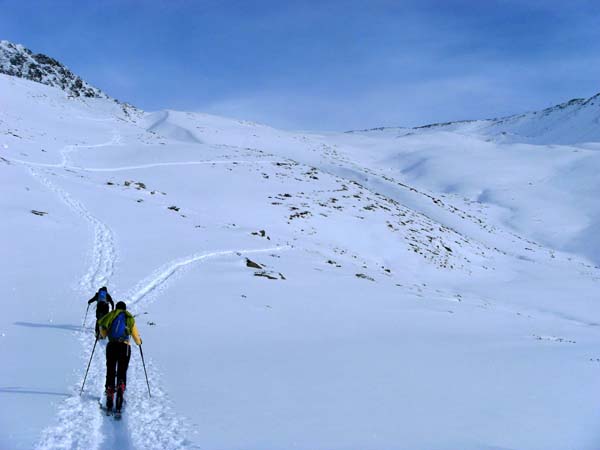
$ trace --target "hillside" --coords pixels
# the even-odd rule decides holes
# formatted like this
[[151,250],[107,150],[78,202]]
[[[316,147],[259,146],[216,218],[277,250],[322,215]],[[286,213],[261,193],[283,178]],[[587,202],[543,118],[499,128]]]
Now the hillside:
[[480,120],[468,120],[429,124],[413,128],[393,127],[383,127],[347,132],[353,134],[389,135],[398,137],[435,132],[450,132],[482,137],[495,142],[506,143],[545,144],[563,145],[589,143],[594,143],[600,141],[600,93],[586,99],[575,99],[541,110],[499,118]]
[[[0,201],[1,290],[8,296],[0,323],[0,393],[9,407],[0,410],[0,448],[81,449],[277,448],[596,449],[600,438],[594,425],[600,417],[593,393],[600,389],[598,331],[600,271],[586,250],[597,244],[587,226],[595,227],[597,185],[592,175],[598,161],[593,145],[561,147],[488,141],[480,136],[442,130],[401,137],[354,133],[308,134],[278,130],[264,125],[196,113],[171,111],[147,112],[125,107],[103,96],[72,96],[68,87],[50,86],[14,76],[0,75],[0,89],[5,107],[0,110]],[[138,349],[132,351],[124,421],[117,423],[103,416],[97,405],[104,386],[104,343],[98,343],[83,396],[78,393],[94,341],[92,310],[82,328],[86,302],[102,284],[137,316],[153,398],[148,397]]]

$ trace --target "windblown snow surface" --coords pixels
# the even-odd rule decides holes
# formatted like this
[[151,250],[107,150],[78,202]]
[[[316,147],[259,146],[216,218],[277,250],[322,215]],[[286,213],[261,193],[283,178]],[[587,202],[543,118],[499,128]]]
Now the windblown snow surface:
[[[513,134],[508,141],[463,128],[442,127],[407,133],[310,134],[281,131],[262,125],[194,113],[167,111],[147,113],[100,98],[70,98],[59,89],[0,74],[0,228],[2,313],[0,317],[0,449],[41,449],[596,449],[600,448],[600,298],[600,215],[599,196],[600,145],[575,139],[560,146]],[[83,395],[78,394],[93,345],[94,310],[83,324],[87,301],[102,284],[137,316],[152,395],[149,399],[139,352],[133,347],[123,421],[106,418],[97,406],[103,390],[105,342],[97,345]]]

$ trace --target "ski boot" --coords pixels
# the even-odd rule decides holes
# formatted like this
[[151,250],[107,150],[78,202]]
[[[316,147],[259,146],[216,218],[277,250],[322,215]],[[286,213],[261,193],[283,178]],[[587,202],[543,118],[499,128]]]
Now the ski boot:
[[114,388],[112,387],[107,387],[106,390],[106,414],[109,415],[112,413],[114,396]]
[[116,418],[120,418],[121,414],[122,407],[124,399],[125,384],[124,382],[120,382],[117,387],[116,406]]

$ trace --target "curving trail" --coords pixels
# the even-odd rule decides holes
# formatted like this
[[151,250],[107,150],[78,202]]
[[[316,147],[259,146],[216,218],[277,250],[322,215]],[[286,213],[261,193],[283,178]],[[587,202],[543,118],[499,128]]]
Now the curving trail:
[[80,168],[88,172],[110,172],[123,171],[161,167],[175,166],[196,165],[204,165],[229,164],[233,165],[242,164],[275,164],[279,162],[274,160],[262,161],[258,160],[254,161],[242,160],[208,160],[204,161],[193,161],[173,162],[155,163],[109,168]]
[[[96,398],[87,393],[80,397],[78,386],[73,386],[71,390],[73,395],[64,401],[59,408],[57,416],[58,424],[44,430],[36,448],[41,449],[95,449],[101,446],[106,434],[101,432],[104,418],[98,413],[98,408],[94,405]],[[67,207],[89,224],[94,236],[88,268],[79,281],[78,295],[86,298],[99,287],[107,284],[115,272],[117,253],[114,236],[111,228],[95,216],[79,201],[72,197],[68,192],[51,181],[46,172],[24,162],[29,168],[30,172],[39,182],[57,195]],[[88,377],[90,387],[100,394],[103,383],[102,344],[98,344]],[[94,336],[82,332],[74,334],[82,344],[82,356],[86,359],[94,343]],[[63,161],[58,167],[69,168],[68,154],[75,150],[78,146],[66,146],[61,152]],[[99,145],[112,145],[114,138],[108,143]]]
[[227,250],[193,254],[187,257],[175,260],[166,264],[132,288],[125,296],[128,300],[129,304],[137,306],[140,302],[148,297],[150,293],[155,294],[163,288],[168,280],[180,270],[189,265],[207,259],[227,256],[251,254],[280,251],[290,248],[287,246],[276,246],[267,248],[251,249]]
[[[6,158],[10,162],[24,165],[29,167],[50,168],[58,168],[75,169],[87,172],[114,172],[161,167],[195,165],[227,165],[250,164],[275,164],[283,162],[278,160],[214,160],[192,161],[154,163],[138,165],[125,166],[102,168],[97,168],[81,167],[71,165],[67,155],[75,150],[63,149],[62,154],[63,162],[58,164],[30,162],[18,159]],[[76,146],[67,146],[71,148]]]
[[77,151],[81,148],[98,148],[110,146],[114,146],[121,145],[122,138],[119,134],[115,132],[112,137],[109,141],[105,143],[84,145],[68,145],[63,148],[60,152],[62,161],[57,165],[58,167],[75,169],[81,167],[75,166],[71,163],[69,157],[70,153]]
[[[170,450],[187,448],[184,436],[186,428],[185,422],[181,419],[169,408],[166,392],[161,389],[162,384],[160,373],[150,357],[146,359],[148,374],[152,384],[152,399],[148,399],[143,370],[137,348],[132,348],[132,363],[128,373],[132,380],[136,380],[127,391],[128,410],[127,414],[131,423],[136,425],[130,426],[130,436],[133,448],[144,449],[163,449]],[[125,296],[132,312],[139,312],[141,306],[156,298],[167,286],[172,277],[185,268],[212,258],[240,256],[258,253],[280,251],[289,247],[279,246],[266,248],[215,251],[195,254],[169,262],[153,272],[134,286]],[[111,449],[117,448],[110,444],[104,445],[100,448]]]
[[113,275],[117,258],[115,244],[115,240],[111,229],[104,223],[87,210],[83,204],[75,199],[67,192],[55,184],[46,176],[40,171],[30,167],[30,172],[39,182],[58,195],[63,202],[68,207],[87,222],[93,230],[94,238],[91,257],[91,261],[86,272],[82,277],[79,284],[82,293],[87,293],[94,292],[101,286],[106,285]]
[[[79,396],[80,384],[71,387],[72,395],[59,405],[56,424],[44,430],[36,447],[41,450],[70,449],[150,449],[173,450],[186,448],[184,421],[168,405],[167,395],[161,388],[160,371],[150,357],[146,359],[148,375],[152,385],[152,399],[148,398],[144,375],[138,351],[134,346],[128,373],[130,381],[126,396],[126,411],[121,422],[117,422],[104,416],[98,406],[98,401],[103,398],[105,370],[104,341],[98,341],[91,364],[84,393]],[[94,236],[86,272],[82,276],[79,283],[78,295],[88,298],[100,286],[108,284],[116,270],[118,255],[116,240],[110,227],[88,210],[85,205],[49,178],[47,168],[61,168],[84,171],[89,169],[71,166],[69,155],[77,149],[117,145],[121,138],[116,134],[108,143],[82,146],[66,145],[61,152],[62,164],[46,165],[18,161],[28,167],[32,175],[44,186],[57,195],[68,208],[89,224]],[[145,303],[154,299],[167,287],[169,281],[186,268],[212,258],[239,256],[246,254],[281,251],[289,247],[275,246],[266,248],[248,249],[231,249],[197,253],[171,261],[158,268],[131,288],[124,297],[133,313]],[[80,341],[82,348],[82,368],[79,379],[83,379],[84,369],[94,343],[94,335],[83,330],[74,334]],[[163,165],[230,163],[241,163],[241,161],[204,161],[198,162],[155,164],[115,169],[90,169],[98,171],[125,170]],[[88,322],[93,320],[93,314],[89,314]]]

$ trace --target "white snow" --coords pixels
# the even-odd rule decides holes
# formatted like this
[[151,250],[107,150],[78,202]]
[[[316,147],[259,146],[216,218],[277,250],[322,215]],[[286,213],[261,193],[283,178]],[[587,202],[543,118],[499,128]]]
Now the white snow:
[[[147,114],[103,98],[70,98],[59,89],[0,74],[0,226],[2,314],[0,321],[0,449],[281,449],[599,449],[597,393],[600,388],[599,312],[600,195],[598,137],[580,101],[570,119],[535,120],[545,137],[521,139],[514,124],[510,140],[471,124],[414,131],[404,129],[322,134],[288,132],[253,123],[173,110]],[[104,384],[104,341],[97,345],[83,395],[78,394],[93,344],[94,310],[81,327],[87,301],[102,284],[137,316],[153,398],[148,397],[139,351],[133,347],[123,421],[105,418],[97,406]],[[555,130],[590,130],[588,141],[557,139]],[[264,268],[247,268],[246,257]]]

